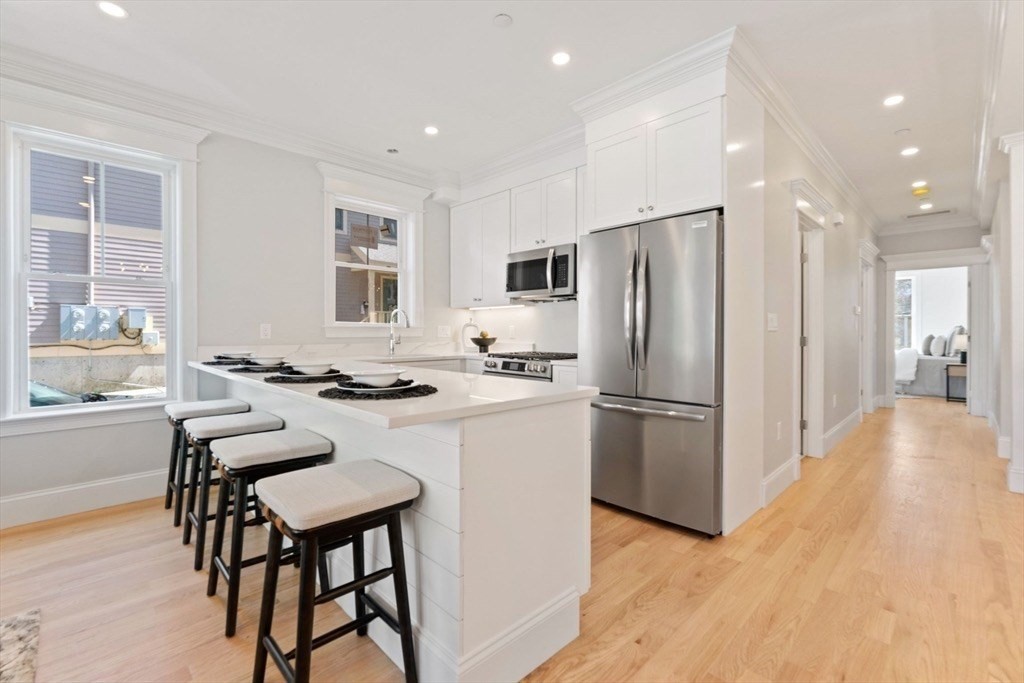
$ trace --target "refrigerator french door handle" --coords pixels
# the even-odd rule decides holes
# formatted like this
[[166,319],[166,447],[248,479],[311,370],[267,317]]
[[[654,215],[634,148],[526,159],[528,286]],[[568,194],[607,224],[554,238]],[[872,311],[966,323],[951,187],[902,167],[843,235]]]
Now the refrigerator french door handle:
[[636,250],[630,250],[626,274],[624,304],[624,332],[627,357],[627,368],[633,371],[635,352],[634,346],[635,330],[635,304],[634,289],[636,258]]
[[647,366],[646,336],[647,332],[647,276],[648,250],[645,246],[640,253],[640,261],[637,279],[636,314],[636,331],[637,363],[640,370],[645,370]]
[[553,272],[555,249],[550,247],[548,251],[546,270],[546,275],[547,285],[549,293],[554,293],[554,279]]
[[591,406],[599,409],[638,415],[690,421],[704,422],[706,419],[706,415],[674,411],[669,411],[627,406],[603,402],[593,401]]

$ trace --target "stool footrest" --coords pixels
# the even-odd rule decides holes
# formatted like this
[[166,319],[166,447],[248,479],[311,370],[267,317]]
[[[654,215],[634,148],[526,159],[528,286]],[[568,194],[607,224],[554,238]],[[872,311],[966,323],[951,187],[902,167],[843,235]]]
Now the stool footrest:
[[[311,649],[314,650],[356,630],[366,626],[379,616],[377,613],[370,613],[354,620],[314,638],[311,644]],[[295,648],[282,655],[288,660],[294,659],[295,655]]]
[[[224,561],[221,556],[217,555],[213,559],[214,566],[226,580],[230,580],[230,568]],[[262,563],[266,561],[267,555],[265,554],[243,560],[239,565],[242,569]],[[298,553],[298,546],[293,546],[282,551],[281,556],[281,561],[286,563],[292,560]]]
[[372,573],[360,579],[354,580],[332,589],[326,591],[315,597],[315,605],[323,604],[362,588],[388,577],[395,573],[394,567],[389,567]]
[[377,616],[395,632],[399,634],[401,630],[398,620],[394,617],[386,610],[368,593],[364,593],[362,597],[364,602],[372,611],[373,616]]

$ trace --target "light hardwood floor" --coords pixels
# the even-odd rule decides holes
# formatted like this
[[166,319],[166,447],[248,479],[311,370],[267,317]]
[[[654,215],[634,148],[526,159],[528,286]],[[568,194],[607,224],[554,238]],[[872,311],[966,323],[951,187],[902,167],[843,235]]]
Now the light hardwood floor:
[[[729,537],[710,540],[599,504],[593,507],[593,587],[583,600],[582,635],[530,676],[529,681],[887,681],[1024,681],[1024,497],[1006,492],[1005,461],[996,457],[994,440],[983,420],[967,416],[963,405],[934,400],[901,400],[896,410],[878,410],[823,461],[803,460],[803,478]],[[160,502],[152,500],[13,529],[0,534],[0,614],[5,616],[39,606],[43,611],[38,681],[87,680],[245,681],[250,673],[262,569],[252,568],[245,573],[238,636],[223,639],[223,589],[217,598],[205,597],[206,574],[192,572],[190,551],[183,548]],[[319,680],[396,681],[402,676],[370,641],[349,636],[314,653],[314,677]],[[294,621],[295,574],[283,569],[277,632],[287,629]],[[345,620],[341,610],[329,605],[318,613],[322,629]],[[251,529],[250,551],[264,540],[260,529]]]

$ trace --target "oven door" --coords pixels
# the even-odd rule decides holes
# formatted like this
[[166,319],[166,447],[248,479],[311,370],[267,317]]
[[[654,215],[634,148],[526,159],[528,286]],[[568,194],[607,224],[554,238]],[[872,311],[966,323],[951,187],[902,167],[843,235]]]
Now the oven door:
[[506,290],[509,298],[532,299],[543,299],[572,297],[576,296],[576,245],[571,244],[510,254],[506,274]]

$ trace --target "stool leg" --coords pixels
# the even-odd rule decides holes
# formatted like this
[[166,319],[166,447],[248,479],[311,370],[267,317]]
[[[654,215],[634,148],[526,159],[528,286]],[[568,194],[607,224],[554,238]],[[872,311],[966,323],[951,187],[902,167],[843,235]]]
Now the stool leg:
[[208,596],[215,596],[220,572],[215,563],[215,558],[222,557],[223,541],[231,483],[225,475],[221,475],[220,481],[212,547],[211,552],[211,566],[207,592]]
[[199,446],[194,446],[192,452],[190,473],[185,511],[185,521],[183,533],[183,544],[188,545],[191,541],[192,529],[192,525],[188,518],[189,514],[195,512],[196,493],[198,486],[203,448]]
[[283,543],[283,534],[273,523],[270,528],[260,618],[256,640],[256,654],[252,682],[257,683],[264,683],[268,653],[263,640],[270,636],[275,603],[281,552]]
[[323,592],[330,589],[330,577],[326,553],[321,552],[318,559],[318,568],[320,587],[320,591]]
[[315,582],[319,543],[316,537],[301,540],[301,549],[298,610],[297,621],[295,667],[294,683],[309,683],[311,662],[314,612],[316,589]]
[[[199,508],[195,515],[196,525],[196,535],[194,568],[197,572],[202,569],[205,550],[205,541],[208,513],[211,464],[211,459],[209,445],[203,447],[200,462],[202,480],[198,492],[198,502]],[[232,514],[238,514],[237,506]],[[244,518],[244,506],[240,514]]]
[[181,432],[179,426],[173,429],[172,441],[170,453],[170,457],[164,503],[165,509],[170,509],[174,492],[172,488],[172,484],[175,478],[177,459],[180,448],[179,444],[181,436]]
[[246,516],[245,509],[247,501],[248,479],[244,476],[238,476],[235,480],[234,508],[232,518],[232,528],[228,585],[227,612],[225,635],[229,638],[235,634],[238,608],[243,547]]
[[[364,563],[364,543],[363,533],[359,532],[354,535],[352,545],[353,559],[354,579],[360,579],[365,576]],[[366,612],[366,607],[363,601],[364,589],[360,588],[355,591],[355,617],[358,619],[364,617]],[[356,633],[360,636],[365,636],[368,631],[366,626],[357,627]]]
[[408,588],[405,569],[400,514],[396,512],[389,516],[387,524],[390,555],[395,572],[392,576],[394,583],[397,616],[400,627],[400,638],[402,647],[405,676],[407,683],[417,683],[418,679],[413,644],[413,635],[409,604]]
[[188,443],[182,431],[180,438],[179,447],[179,452],[177,462],[176,485],[177,494],[174,500],[174,527],[181,526],[185,488],[186,471],[188,460]]

